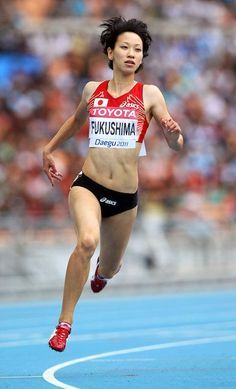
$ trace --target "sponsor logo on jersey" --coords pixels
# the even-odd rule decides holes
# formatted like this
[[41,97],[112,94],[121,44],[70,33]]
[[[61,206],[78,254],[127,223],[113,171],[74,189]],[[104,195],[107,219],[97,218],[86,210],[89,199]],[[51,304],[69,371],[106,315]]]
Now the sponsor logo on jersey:
[[117,118],[130,118],[137,119],[137,113],[135,109],[128,109],[120,107],[121,108],[109,107],[100,108],[96,107],[98,108],[92,108],[90,111],[90,115],[91,117],[95,116],[98,117]]
[[139,109],[139,105],[138,104],[126,101],[125,101],[121,103],[120,106],[121,108],[125,107],[130,108]]

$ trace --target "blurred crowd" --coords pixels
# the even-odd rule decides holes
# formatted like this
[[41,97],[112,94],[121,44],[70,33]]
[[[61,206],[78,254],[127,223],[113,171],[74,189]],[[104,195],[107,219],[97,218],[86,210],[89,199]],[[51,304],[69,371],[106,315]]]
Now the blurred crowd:
[[[168,219],[170,225],[190,220],[204,220],[215,225],[228,225],[236,222],[236,36],[235,1],[171,0],[39,0],[12,0],[8,2],[0,0],[1,35],[0,40],[0,210],[3,215],[14,214],[37,218],[49,215],[60,223],[67,215],[67,195],[72,181],[81,168],[88,145],[86,124],[80,134],[63,145],[55,154],[58,169],[63,175],[63,181],[52,189],[42,170],[42,148],[75,109],[79,101],[82,89],[87,81],[108,79],[112,76],[99,43],[99,23],[105,18],[120,14],[128,18],[134,17],[149,21],[153,39],[149,57],[144,61],[144,69],[138,76],[139,81],[158,85],[165,96],[170,113],[180,123],[186,141],[183,153],[176,153],[168,148],[161,131],[155,123],[151,123],[146,140],[147,156],[139,159],[141,204],[139,212],[151,210]],[[78,27],[85,20],[94,22],[94,31],[88,34],[83,31],[71,33],[63,24],[68,19]],[[155,24],[163,21],[168,31],[164,34],[158,31]],[[56,31],[50,33],[50,24],[57,22]],[[189,26],[183,33],[181,25]]]

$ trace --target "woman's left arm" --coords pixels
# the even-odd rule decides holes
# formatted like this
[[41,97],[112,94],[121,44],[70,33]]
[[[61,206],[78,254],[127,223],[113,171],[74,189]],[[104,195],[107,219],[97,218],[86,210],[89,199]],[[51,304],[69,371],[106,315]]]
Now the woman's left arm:
[[181,150],[183,147],[184,141],[181,129],[178,123],[172,118],[167,109],[164,97],[160,91],[156,86],[150,85],[146,85],[144,93],[145,100],[147,100],[147,104],[150,108],[151,117],[153,116],[158,124],[161,126],[164,135],[169,147],[177,151]]

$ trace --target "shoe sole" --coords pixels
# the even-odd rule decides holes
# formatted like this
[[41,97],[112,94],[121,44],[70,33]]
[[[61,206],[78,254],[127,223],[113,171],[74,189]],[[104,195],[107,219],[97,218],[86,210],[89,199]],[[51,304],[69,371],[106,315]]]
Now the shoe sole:
[[62,352],[65,350],[65,346],[63,349],[58,349],[51,346],[49,342],[48,344],[49,348],[50,348],[55,351],[58,352]]
[[97,290],[94,290],[92,284],[93,286],[93,282],[94,282],[92,279],[90,283],[91,289],[93,292],[94,293],[99,293],[100,292],[106,287],[107,283],[103,286],[102,285],[101,289]]

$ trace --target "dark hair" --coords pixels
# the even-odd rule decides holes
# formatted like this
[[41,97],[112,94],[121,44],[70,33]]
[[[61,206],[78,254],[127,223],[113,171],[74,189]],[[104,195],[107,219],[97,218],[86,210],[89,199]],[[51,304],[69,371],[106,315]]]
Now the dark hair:
[[[118,36],[125,32],[132,32],[137,34],[141,39],[143,43],[143,57],[148,57],[148,52],[152,39],[148,31],[147,26],[144,22],[136,19],[131,19],[127,20],[120,16],[118,17],[113,17],[104,21],[100,26],[105,28],[101,34],[100,41],[103,47],[103,51],[107,56],[107,50],[109,47],[113,50]],[[108,66],[113,70],[113,61],[109,60]],[[142,63],[136,71],[137,73],[142,67]]]

